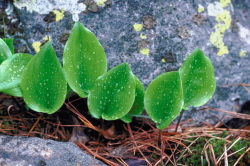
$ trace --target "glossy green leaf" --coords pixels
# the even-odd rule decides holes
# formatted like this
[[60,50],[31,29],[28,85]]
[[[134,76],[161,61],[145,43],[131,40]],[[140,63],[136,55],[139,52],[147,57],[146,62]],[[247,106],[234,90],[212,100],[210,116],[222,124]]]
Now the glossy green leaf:
[[33,56],[28,54],[22,53],[18,53],[9,57],[9,58],[2,62],[2,63],[0,66],[0,91],[9,95],[21,97],[22,95],[20,87],[20,81],[22,73],[25,67],[31,59],[32,57]]
[[184,109],[188,109],[186,108],[191,105],[196,107],[200,106],[204,104],[211,98],[215,91],[216,86],[216,82],[214,76],[214,69],[212,64],[209,58],[205,56],[203,52],[199,49],[197,48],[186,60],[183,64],[179,70],[183,86],[184,102]]
[[12,55],[12,54],[7,44],[1,39],[0,40],[0,64],[5,60]]
[[128,64],[124,63],[113,68],[108,72],[96,80],[94,88],[90,92],[88,98],[88,107],[91,114],[93,116],[96,118],[101,118],[108,120],[114,120],[119,119],[126,115],[129,111],[134,103],[136,82],[135,81],[134,76]]
[[130,123],[132,121],[132,117],[135,115],[140,115],[142,113],[144,106],[144,95],[145,89],[143,85],[139,79],[135,76],[134,75],[136,83],[135,95],[135,99],[132,107],[128,113],[123,117],[120,119],[122,120],[126,123]]
[[9,48],[12,54],[14,54],[14,49],[13,38],[3,38],[3,40]]
[[86,93],[92,88],[96,79],[100,76],[107,72],[107,65],[106,56],[103,48],[93,33],[79,22],[76,22],[73,28],[69,38],[65,46],[63,58],[63,63],[66,77],[67,81],[70,86],[78,95],[82,97],[87,97]]
[[150,83],[145,93],[144,101],[144,105],[147,112],[154,122],[159,123],[156,128],[162,129],[166,128],[179,114],[182,109],[183,105],[183,94],[181,82],[180,78],[179,73],[178,71],[175,71],[171,72],[165,73],[159,76]]
[[24,100],[29,107],[34,110],[38,112],[42,112],[51,114],[58,110],[62,105],[66,97],[67,85],[66,81],[61,64],[57,58],[55,52],[52,47],[51,42],[47,42],[41,49],[30,61],[24,70],[21,79],[21,88],[23,95]]

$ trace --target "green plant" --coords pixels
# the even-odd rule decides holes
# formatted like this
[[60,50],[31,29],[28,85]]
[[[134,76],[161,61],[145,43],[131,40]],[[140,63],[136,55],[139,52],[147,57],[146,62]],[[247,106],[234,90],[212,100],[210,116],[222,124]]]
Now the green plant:
[[66,97],[67,85],[81,97],[88,97],[88,105],[90,114],[95,117],[110,120],[120,119],[127,123],[131,122],[131,117],[141,114],[145,105],[146,110],[153,121],[160,124],[156,126],[160,129],[167,127],[173,119],[177,117],[182,109],[187,109],[189,105],[196,106],[200,106],[209,100],[215,91],[215,83],[213,66],[210,60],[205,56],[201,50],[197,49],[189,56],[179,70],[165,73],[153,80],[145,92],[144,86],[141,82],[132,72],[127,63],[121,64],[107,71],[107,62],[105,53],[103,48],[93,33],[77,21],[72,30],[69,38],[65,46],[63,56],[63,68],[57,58],[51,43],[47,42],[36,55],[32,56],[25,54],[16,54],[12,55],[14,48],[12,39],[0,40],[0,91],[15,96],[22,96],[28,107],[38,112],[53,113],[61,107]]
[[146,90],[144,102],[147,111],[152,120],[159,124],[156,126],[160,129],[164,129],[166,127],[178,116],[182,109],[187,109],[190,105],[195,107],[200,106],[206,103],[212,96],[215,90],[216,86],[214,75],[214,71],[213,66],[209,58],[205,56],[201,50],[197,48],[194,52],[190,54],[179,70],[162,74],[152,81]]

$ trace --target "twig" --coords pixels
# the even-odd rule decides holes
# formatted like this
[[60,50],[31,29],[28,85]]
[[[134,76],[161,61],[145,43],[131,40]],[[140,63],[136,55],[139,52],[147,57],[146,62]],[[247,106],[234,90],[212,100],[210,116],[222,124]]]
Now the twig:
[[208,163],[208,166],[210,166],[210,162],[207,152],[206,148],[205,151],[203,148],[205,155],[206,159]]
[[241,159],[250,149],[250,146],[237,160],[233,166],[237,166],[237,165]]
[[239,113],[228,111],[220,109],[208,107],[204,107],[203,109],[208,109],[220,112],[223,112],[233,116],[236,118],[238,118],[250,120],[250,115]]
[[225,166],[228,166],[228,160],[227,151],[228,151],[226,147],[226,144],[224,144],[224,153],[225,159],[224,157]]
[[147,163],[151,166],[151,164],[144,155],[141,151],[137,145],[136,141],[135,140],[132,132],[129,124],[127,124],[128,128],[128,130],[133,141],[136,147],[136,148],[143,157]]
[[89,153],[95,157],[100,159],[110,165],[114,166],[118,166],[120,165],[115,163],[111,161],[110,161],[99,155],[91,150],[86,146],[82,143],[80,142],[78,142],[77,145],[83,148],[89,152]]
[[34,129],[42,117],[42,115],[40,115],[34,124],[29,131],[27,135],[28,137],[30,134]]
[[250,84],[241,83],[239,84],[233,84],[227,85],[223,85],[220,87],[224,87],[237,86],[250,86]]
[[[242,138],[240,137],[238,138],[236,138],[238,139],[234,141],[227,150],[228,151]],[[216,163],[217,164],[218,164],[225,154],[224,155],[225,151],[220,157]]]
[[189,150],[191,153],[192,154],[194,153],[188,148],[191,146],[201,137],[197,137],[192,143],[190,143],[181,155],[176,161],[177,162],[185,153],[188,149],[189,149]]
[[216,158],[213,147],[209,142],[208,145],[208,146],[210,150],[212,157],[213,162],[215,163],[214,166],[217,166],[216,162]]

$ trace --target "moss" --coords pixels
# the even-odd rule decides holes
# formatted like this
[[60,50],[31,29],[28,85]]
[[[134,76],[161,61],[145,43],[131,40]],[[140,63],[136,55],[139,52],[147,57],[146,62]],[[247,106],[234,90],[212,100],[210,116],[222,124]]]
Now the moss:
[[[228,137],[228,133],[225,131],[220,134],[214,134],[215,138],[207,137],[200,137],[198,140],[195,134],[191,135],[195,137],[188,138],[186,139],[188,140],[183,143],[187,146],[189,146],[189,149],[192,151],[192,155],[189,151],[184,151],[181,158],[177,160],[179,160],[177,164],[190,165],[207,165],[208,162],[206,160],[204,151],[206,151],[209,158],[212,154],[212,153],[209,148],[205,148],[208,142],[212,147],[216,158],[220,157],[224,152],[224,146],[225,144],[227,148],[231,146],[237,139],[238,138],[234,138],[230,139],[231,143],[228,143],[224,138]],[[237,160],[245,151],[247,149],[250,147],[250,141],[247,139],[242,138],[242,139],[235,143],[232,147],[228,152],[228,154],[233,154],[232,156],[228,157],[229,165],[233,165]],[[241,161],[244,162],[248,161],[250,158],[250,153],[246,154],[245,154]],[[211,159],[209,164],[213,165],[215,164]],[[219,165],[223,165],[224,161],[222,159]],[[193,144],[190,146],[188,145],[192,142]],[[197,140],[194,143],[193,141]],[[240,151],[237,150],[243,149]],[[239,152],[235,153],[237,151]]]

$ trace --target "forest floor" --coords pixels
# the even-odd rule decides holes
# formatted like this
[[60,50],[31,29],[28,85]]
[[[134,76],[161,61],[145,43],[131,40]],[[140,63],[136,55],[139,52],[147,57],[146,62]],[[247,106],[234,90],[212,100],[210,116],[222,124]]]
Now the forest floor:
[[[250,165],[250,125],[247,124],[239,129],[234,129],[230,128],[221,122],[213,126],[209,124],[205,124],[201,126],[190,126],[186,125],[191,119],[180,122],[176,132],[176,125],[171,125],[160,132],[149,119],[143,118],[135,118],[132,123],[127,124],[119,120],[113,121],[108,121],[96,119],[92,117],[88,114],[87,103],[86,99],[76,97],[66,100],[62,108],[54,114],[47,114],[35,112],[26,108],[22,98],[17,98],[4,94],[0,94],[0,134],[23,136],[37,137],[59,141],[69,141],[73,142],[80,147],[83,151],[92,155],[109,165],[139,166],[140,165],[179,165],[222,166],[226,165],[233,166],[239,165],[244,166]],[[213,109],[216,111],[223,111],[232,117],[239,119],[250,119],[250,115],[244,115],[237,113],[232,113],[223,110]],[[203,107],[200,111],[203,111],[209,108]]]

